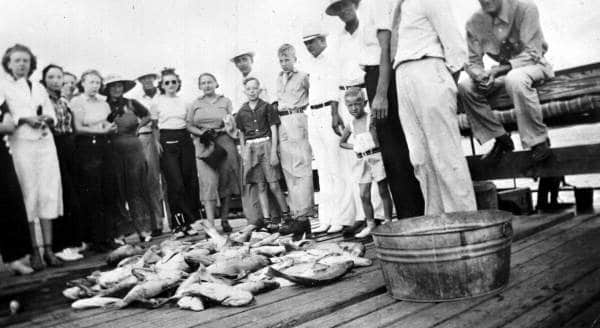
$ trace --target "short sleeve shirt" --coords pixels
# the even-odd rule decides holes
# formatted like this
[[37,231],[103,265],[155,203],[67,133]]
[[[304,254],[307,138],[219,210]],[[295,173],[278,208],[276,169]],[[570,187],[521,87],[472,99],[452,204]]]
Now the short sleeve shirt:
[[75,118],[80,119],[83,125],[87,127],[100,130],[103,124],[107,123],[107,119],[110,113],[110,107],[104,99],[97,95],[91,97],[85,94],[81,94],[71,99],[70,106]]
[[392,31],[393,16],[397,0],[362,0],[358,8],[359,24],[363,25],[362,33],[363,49],[360,64],[366,66],[376,66],[380,64],[381,50],[377,36],[378,31],[385,30]]
[[265,137],[271,137],[271,132],[270,127],[273,125],[280,125],[280,119],[276,110],[269,104],[261,99],[260,98],[255,108],[256,109],[251,109],[248,102],[244,104],[240,110],[236,115],[235,120],[237,126],[247,140],[255,139]]
[[292,72],[280,72],[280,73],[277,79],[277,100],[279,109],[291,109],[308,105],[309,83],[309,79],[308,74],[297,70]]
[[151,112],[155,112],[157,116],[159,129],[163,129],[176,130],[185,129],[187,125],[186,119],[187,113],[187,107],[183,99],[178,96],[170,97],[163,95],[159,95],[153,104]]
[[220,94],[216,99],[210,99],[204,96],[197,99],[191,104],[188,116],[187,121],[199,127],[211,129],[216,129],[224,127],[224,118],[232,113],[232,103],[228,98]]

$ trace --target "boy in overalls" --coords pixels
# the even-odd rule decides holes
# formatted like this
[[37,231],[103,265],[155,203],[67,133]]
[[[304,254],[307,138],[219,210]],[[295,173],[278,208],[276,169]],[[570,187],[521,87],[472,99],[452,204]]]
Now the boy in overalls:
[[[346,127],[340,141],[340,147],[353,150],[356,154],[359,160],[359,164],[354,167],[353,174],[354,179],[358,181],[360,192],[360,196],[364,212],[367,222],[367,226],[361,231],[354,236],[357,238],[363,238],[367,237],[375,226],[374,213],[373,206],[371,202],[371,183],[375,181],[378,185],[378,191],[383,203],[385,220],[386,222],[391,222],[392,212],[392,203],[391,196],[388,185],[382,157],[379,147],[375,125],[371,118],[371,114],[365,112],[366,98],[361,89],[357,88],[350,88],[345,93],[344,101],[349,112],[353,117],[352,121]],[[348,143],[351,134],[353,137],[352,144]]]

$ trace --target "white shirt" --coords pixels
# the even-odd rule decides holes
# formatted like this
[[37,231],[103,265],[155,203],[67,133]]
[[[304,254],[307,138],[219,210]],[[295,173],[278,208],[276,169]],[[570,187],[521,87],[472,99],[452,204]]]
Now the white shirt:
[[309,103],[312,105],[316,105],[331,101],[339,101],[338,80],[339,70],[338,66],[339,64],[329,46],[316,57],[310,55],[306,63],[306,69],[309,76],[310,85],[309,90]]
[[246,77],[242,76],[240,83],[235,86],[234,96],[232,100],[233,108],[233,113],[237,113],[244,103],[248,101],[248,99],[244,91],[245,91],[243,82],[248,78],[254,77],[258,79],[260,83],[260,87],[261,91],[259,95],[260,98],[269,103],[270,103],[270,99],[268,94],[267,87],[268,86],[267,79],[262,74],[258,73],[253,70]]
[[[147,96],[143,91],[138,95],[133,98],[135,99],[148,109],[150,116],[151,120],[158,120],[158,114],[153,108],[153,104],[160,94],[158,90],[157,91],[154,97]],[[150,122],[139,129],[139,133],[143,133],[152,132],[151,125],[152,127],[152,122]]]
[[[32,87],[30,88],[25,78],[14,80],[11,76],[4,79],[0,80],[0,91],[4,94],[0,98],[4,97],[16,126],[20,119],[26,117],[33,117],[37,116],[38,109],[41,105],[41,114],[49,116],[56,122],[55,112],[46,90],[42,85],[36,82],[32,82]],[[43,129],[35,129],[26,124],[21,124],[16,130],[11,138],[16,138],[34,140],[51,137],[51,133],[48,128]]]
[[454,19],[453,10],[449,0],[404,0],[401,6],[401,16],[398,31],[397,51],[395,58],[395,67],[406,61],[419,59],[427,56],[445,59],[446,65],[451,72],[459,71],[467,60],[466,43],[461,32]]
[[362,35],[363,49],[359,63],[364,66],[377,66],[380,64],[381,50],[377,36],[377,32],[381,30],[387,30],[392,31],[393,18],[395,6],[398,0],[362,0],[358,8],[359,26],[362,25]]
[[338,56],[340,63],[339,77],[338,86],[350,86],[363,84],[365,72],[361,68],[360,63],[364,48],[363,41],[364,25],[360,23],[360,17],[359,20],[359,25],[352,35],[342,27],[338,34]]
[[185,129],[187,125],[186,121],[187,109],[187,105],[180,96],[171,97],[163,95],[160,95],[155,97],[155,101],[152,105],[152,112],[155,112],[157,116],[159,129],[167,129],[172,130]]

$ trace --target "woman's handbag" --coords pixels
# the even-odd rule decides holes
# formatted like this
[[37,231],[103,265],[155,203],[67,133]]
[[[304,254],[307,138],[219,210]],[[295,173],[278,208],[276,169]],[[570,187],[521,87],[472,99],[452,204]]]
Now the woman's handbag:
[[216,143],[217,142],[212,141],[209,146],[207,151],[208,155],[200,158],[202,160],[213,169],[217,170],[220,165],[227,157],[227,153],[225,149]]

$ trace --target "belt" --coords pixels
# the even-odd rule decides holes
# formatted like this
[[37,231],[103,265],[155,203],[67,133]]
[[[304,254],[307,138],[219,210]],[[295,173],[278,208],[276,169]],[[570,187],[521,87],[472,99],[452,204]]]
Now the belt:
[[143,135],[148,135],[154,133],[150,131],[151,132],[140,132],[139,131],[138,136]]
[[110,143],[110,139],[106,136],[102,135],[94,136],[96,135],[80,135],[76,137],[76,140],[80,142],[90,142],[93,144],[95,144],[99,142],[106,143]]
[[263,137],[247,140],[246,141],[247,144],[255,144],[270,140],[270,137],[266,136],[268,137]]
[[283,116],[285,116],[293,114],[303,113],[304,111],[308,106],[309,105],[304,105],[306,106],[294,107],[296,108],[278,110],[278,113],[280,117]]
[[316,109],[320,109],[321,108],[330,106],[333,102],[334,101],[328,101],[326,102],[314,105],[311,105],[310,108],[314,110]]
[[339,89],[342,90],[347,90],[351,88],[366,88],[366,86],[363,82],[362,84],[347,86],[339,86]]
[[377,147],[366,151],[367,152],[356,153],[357,157],[360,159],[367,156],[377,153],[379,153],[381,151],[380,148]]

